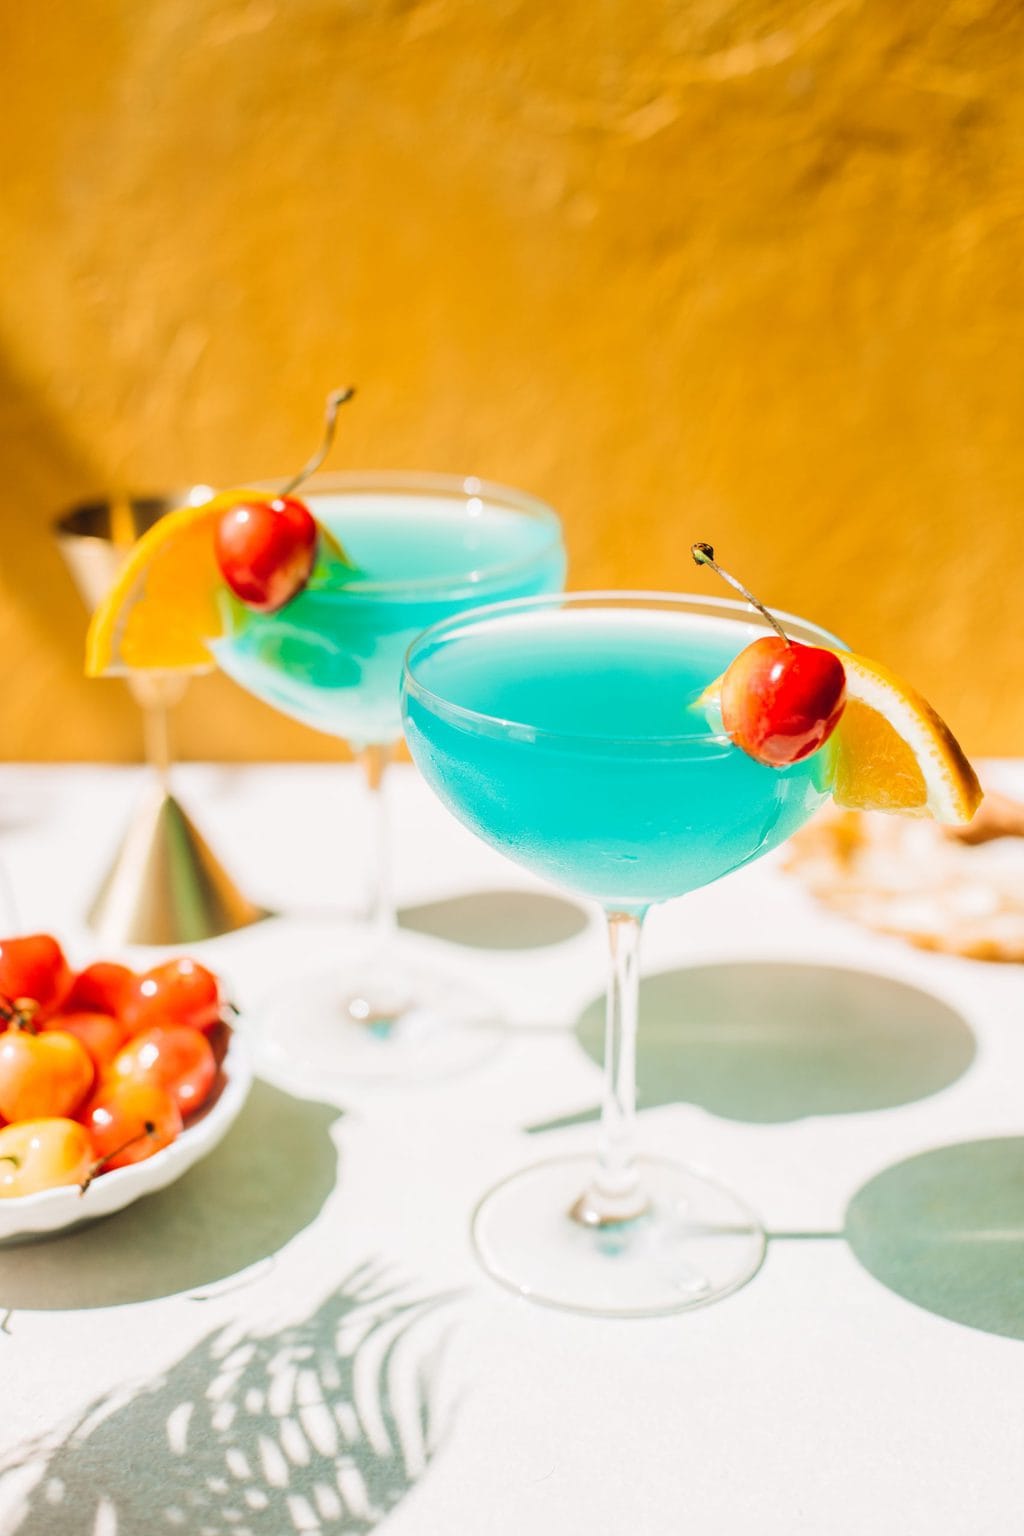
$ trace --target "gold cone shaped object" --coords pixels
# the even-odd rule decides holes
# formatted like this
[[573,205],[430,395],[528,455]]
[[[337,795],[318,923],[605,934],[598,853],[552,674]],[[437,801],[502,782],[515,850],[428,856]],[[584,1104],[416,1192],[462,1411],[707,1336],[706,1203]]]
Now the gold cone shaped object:
[[140,802],[117,855],[88,912],[88,922],[104,944],[172,945],[195,942],[248,925],[268,915],[242,897],[179,802],[158,783],[152,784]]
[[[143,713],[148,758],[155,777],[139,804],[119,850],[89,910],[87,920],[105,944],[173,945],[193,943],[246,926],[269,915],[244,898],[168,787],[169,759],[167,714],[184,692],[187,679],[181,674],[142,674],[125,678]],[[110,587],[120,565],[134,541],[164,514],[189,502],[202,501],[211,493],[209,487],[194,487],[175,492],[92,501],[70,508],[53,525],[58,545],[87,608],[93,609]]]

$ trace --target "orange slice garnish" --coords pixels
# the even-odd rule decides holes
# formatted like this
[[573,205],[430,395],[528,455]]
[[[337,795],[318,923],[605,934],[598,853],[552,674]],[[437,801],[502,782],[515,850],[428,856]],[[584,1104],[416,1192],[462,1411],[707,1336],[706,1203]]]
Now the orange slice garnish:
[[983,795],[976,775],[954,735],[929,703],[918,693],[882,665],[856,653],[838,652],[846,674],[847,702],[842,716],[825,750],[832,756],[832,797],[839,806],[932,817],[939,822],[958,824],[969,822]]

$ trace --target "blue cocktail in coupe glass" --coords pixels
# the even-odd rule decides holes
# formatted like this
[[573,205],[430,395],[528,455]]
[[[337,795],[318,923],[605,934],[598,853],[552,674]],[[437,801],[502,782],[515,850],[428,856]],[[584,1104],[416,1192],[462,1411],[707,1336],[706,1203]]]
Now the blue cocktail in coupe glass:
[[[472,1223],[478,1256],[491,1275],[525,1297],[574,1310],[627,1317],[685,1310],[731,1293],[755,1272],[764,1256],[764,1234],[757,1219],[731,1191],[680,1163],[636,1155],[634,1144],[635,1066],[641,924],[650,905],[696,890],[778,846],[807,820],[827,795],[827,754],[817,754],[781,770],[760,765],[730,742],[705,691],[747,644],[771,631],[746,604],[724,600],[627,593],[571,595],[504,604],[444,622],[418,638],[407,658],[404,686],[405,737],[423,775],[445,805],[483,840],[537,874],[600,904],[608,920],[611,953],[600,1154],[553,1158],[512,1175],[480,1201]],[[787,633],[812,644],[838,643],[808,623],[786,619]]]
[[374,810],[377,842],[369,923],[345,975],[334,973],[293,986],[266,1015],[265,1047],[309,1079],[441,1070],[443,1060],[461,1061],[455,1029],[493,1018],[491,1002],[437,967],[409,959],[398,942],[389,876],[383,778],[401,736],[400,686],[403,657],[412,641],[429,625],[478,605],[561,590],[566,566],[559,521],[550,509],[522,492],[471,478],[395,473],[318,475],[303,486],[302,495],[320,524],[341,542],[349,564],[324,558],[306,589],[276,613],[259,614],[231,599],[227,635],[213,646],[219,667],[247,690],[288,716],[348,743],[364,768]]

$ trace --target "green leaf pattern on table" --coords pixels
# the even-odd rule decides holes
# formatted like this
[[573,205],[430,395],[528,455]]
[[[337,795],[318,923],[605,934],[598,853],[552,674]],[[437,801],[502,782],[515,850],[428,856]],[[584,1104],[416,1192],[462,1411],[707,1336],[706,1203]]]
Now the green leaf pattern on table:
[[1,1471],[39,1459],[43,1470],[18,1529],[19,1536],[89,1536],[108,1531],[121,1536],[152,1536],[179,1531],[188,1536],[277,1536],[326,1531],[358,1536],[374,1531],[419,1480],[437,1447],[440,1431],[435,1395],[439,1340],[429,1329],[429,1347],[416,1346],[428,1317],[450,1298],[408,1296],[378,1264],[360,1267],[305,1320],[271,1333],[240,1332],[236,1326],[206,1336],[162,1377],[123,1399],[94,1402],[74,1426],[61,1429],[62,1445],[21,1447]]

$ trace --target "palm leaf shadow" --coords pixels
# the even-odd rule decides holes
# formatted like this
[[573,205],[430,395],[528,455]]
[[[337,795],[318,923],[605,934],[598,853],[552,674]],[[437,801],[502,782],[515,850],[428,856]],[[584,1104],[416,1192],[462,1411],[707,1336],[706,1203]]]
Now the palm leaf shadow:
[[178,1531],[185,1536],[278,1536],[331,1531],[356,1536],[373,1531],[421,1478],[438,1446],[437,1368],[444,1339],[425,1327],[427,1317],[452,1297],[407,1297],[380,1265],[359,1266],[308,1318],[272,1333],[247,1333],[232,1324],[204,1337],[162,1377],[134,1392],[95,1401],[57,1444],[22,1446],[0,1471],[38,1461],[43,1471],[16,1531],[24,1536],[95,1536],[99,1531],[136,1536]]

